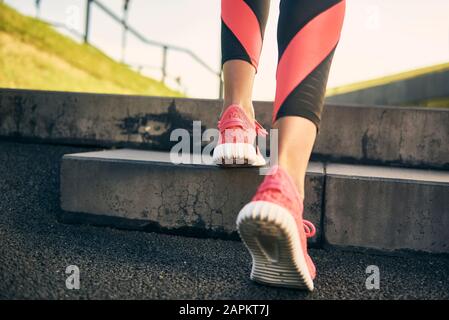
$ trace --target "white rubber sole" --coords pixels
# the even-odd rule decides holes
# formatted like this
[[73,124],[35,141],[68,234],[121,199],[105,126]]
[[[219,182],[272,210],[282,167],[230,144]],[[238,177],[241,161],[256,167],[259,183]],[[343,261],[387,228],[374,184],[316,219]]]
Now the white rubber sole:
[[312,279],[308,269],[297,229],[295,220],[288,210],[276,204],[265,201],[254,201],[247,204],[239,213],[237,220],[237,228],[241,238],[248,249],[252,257],[252,264],[251,279],[257,282],[268,285],[302,289],[306,289],[312,291],[314,287]]
[[213,162],[218,165],[223,166],[235,167],[242,166],[264,166],[266,162],[262,155],[257,152],[255,147],[251,144],[243,143],[225,143],[219,145],[215,147],[213,154]]

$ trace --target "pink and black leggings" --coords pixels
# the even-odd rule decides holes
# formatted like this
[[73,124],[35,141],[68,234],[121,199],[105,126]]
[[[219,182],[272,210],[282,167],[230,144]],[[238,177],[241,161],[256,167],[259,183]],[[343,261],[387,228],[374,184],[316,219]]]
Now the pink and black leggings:
[[[276,91],[273,114],[273,122],[284,116],[300,116],[311,120],[319,130],[326,86],[333,55],[339,40],[343,22],[345,9],[345,0],[281,0],[277,33],[278,51],[279,55],[276,76]],[[257,69],[269,10],[270,0],[221,0],[221,10],[222,29],[221,33],[222,55],[222,63],[236,59],[247,61]]]

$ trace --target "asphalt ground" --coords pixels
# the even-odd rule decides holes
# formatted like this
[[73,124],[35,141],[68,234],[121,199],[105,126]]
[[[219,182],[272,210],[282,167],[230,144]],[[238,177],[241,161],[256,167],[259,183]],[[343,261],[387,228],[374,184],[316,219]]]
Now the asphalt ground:
[[[94,150],[86,148],[0,141],[0,298],[7,299],[222,299],[449,299],[449,257],[440,255],[410,254],[403,256],[394,256],[329,249],[311,249],[310,253],[317,265],[318,276],[315,282],[315,290],[311,293],[289,289],[274,288],[255,284],[249,280],[251,262],[250,257],[242,243],[238,241],[206,239],[121,230],[83,225],[70,225],[59,223],[56,218],[59,211],[59,175],[60,161],[63,154]],[[80,290],[70,290],[66,288],[66,267],[74,264],[80,269]],[[368,276],[366,270],[372,264],[379,268],[379,289],[368,290],[365,283]]]

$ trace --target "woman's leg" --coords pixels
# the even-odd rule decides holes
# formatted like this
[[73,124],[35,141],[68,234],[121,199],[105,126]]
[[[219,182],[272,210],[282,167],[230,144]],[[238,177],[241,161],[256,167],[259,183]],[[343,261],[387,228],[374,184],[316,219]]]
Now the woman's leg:
[[304,200],[305,196],[304,188],[306,171],[315,140],[316,136],[316,126],[313,122],[306,118],[301,117],[287,116],[276,121],[275,127],[279,129],[278,160],[278,164],[288,172],[293,179],[297,188],[300,197]]
[[253,82],[257,69],[262,46],[263,36],[269,9],[269,0],[222,0],[221,7],[222,32],[221,37],[222,47],[222,58],[225,93],[223,107],[217,126],[220,132],[219,139],[212,156],[213,162],[223,167],[246,166],[263,166],[266,162],[255,142],[257,135],[263,135],[267,133],[255,119],[252,101]]
[[235,104],[240,105],[251,120],[255,119],[254,111],[252,101],[252,95],[254,79],[256,71],[252,65],[243,60],[227,60],[223,66],[224,88],[224,97],[222,113],[229,106]]
[[253,262],[251,277],[255,281],[278,286],[284,286],[314,290],[313,280],[316,275],[316,270],[313,262],[307,251],[307,239],[315,235],[315,227],[311,222],[303,219],[304,203],[304,185],[305,173],[320,122],[326,84],[333,52],[338,42],[344,14],[344,0],[281,0],[278,34],[279,58],[277,73],[277,85],[273,116],[274,126],[279,129],[279,153],[278,166],[274,166],[259,187],[251,201],[241,209],[237,218],[237,228],[242,239],[252,254]]
[[344,0],[281,0],[278,27],[278,43],[279,57],[277,73],[277,88],[273,115],[274,127],[279,129],[279,155],[278,164],[289,173],[296,183],[300,195],[304,200],[304,184],[306,169],[319,129],[327,81],[333,54],[338,42],[343,21],[345,4]]
[[269,10],[269,0],[222,0],[221,4],[222,32],[221,38],[222,58],[224,82],[224,99],[223,110],[233,104],[240,105],[244,110],[250,119],[254,119],[254,113],[252,101],[252,95],[254,78],[257,70],[262,45],[263,37]]

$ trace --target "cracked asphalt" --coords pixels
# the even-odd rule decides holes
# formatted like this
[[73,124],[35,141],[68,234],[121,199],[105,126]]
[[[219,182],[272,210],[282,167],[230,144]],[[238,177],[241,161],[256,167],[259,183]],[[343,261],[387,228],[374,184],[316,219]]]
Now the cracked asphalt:
[[[121,230],[83,225],[70,225],[59,223],[56,218],[59,211],[59,170],[62,154],[94,150],[66,146],[19,143],[0,141],[0,298],[7,299],[240,299],[449,299],[449,257],[423,254],[410,254],[403,256],[394,256],[349,252],[333,249],[311,249],[311,255],[317,264],[318,276],[315,282],[316,288],[313,293],[262,286],[251,282],[249,276],[251,260],[242,243],[237,241],[206,239]],[[68,290],[65,285],[66,277],[65,270],[68,265],[77,265],[80,270],[80,290]],[[369,275],[365,271],[369,265],[378,265],[380,273],[380,290],[366,290],[365,281]]]

